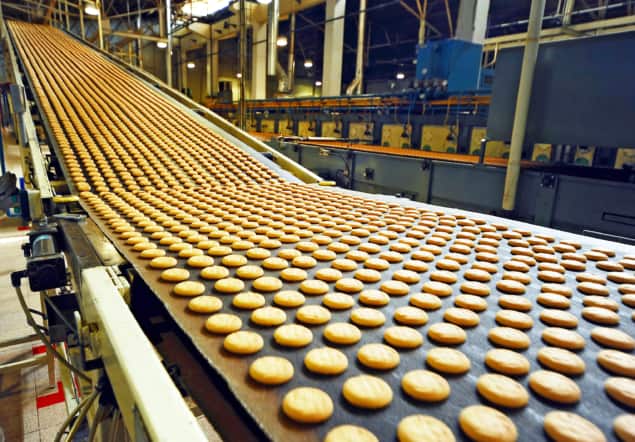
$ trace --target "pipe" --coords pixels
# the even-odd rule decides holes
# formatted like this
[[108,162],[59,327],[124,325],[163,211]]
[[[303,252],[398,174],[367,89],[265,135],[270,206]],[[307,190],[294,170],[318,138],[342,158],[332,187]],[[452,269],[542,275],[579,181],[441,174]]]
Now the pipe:
[[563,13],[562,21],[562,25],[565,26],[569,25],[571,22],[572,13],[574,8],[575,0],[566,0],[565,3]]
[[213,53],[213,29],[211,25],[209,25],[209,35],[206,41],[206,69],[205,74],[206,82],[205,80],[206,86],[205,90],[208,97],[213,97],[213,88],[212,84],[213,80],[212,75]]
[[533,79],[539,46],[539,38],[546,0],[532,0],[526,41],[519,83],[519,87],[512,132],[510,152],[505,180],[502,208],[508,211],[514,210],[520,170],[520,163],[526,128]]
[[284,69],[280,63],[279,61],[276,65],[276,75],[278,83],[277,91],[280,92],[284,92],[288,90],[289,79]]
[[423,6],[422,8],[419,27],[418,38],[418,44],[419,46],[423,46],[425,42],[426,26],[426,22],[427,10],[428,0],[424,0]]
[[[137,39],[136,45],[137,53],[137,64],[140,69],[143,69],[143,42],[141,39]],[[136,27],[137,25],[137,30],[140,34],[142,31],[141,27],[142,25],[142,21],[141,12],[137,16],[137,20]],[[137,0],[137,11],[141,11],[140,0]]]
[[245,0],[240,0],[239,5],[239,29],[240,35],[239,46],[239,70],[241,74],[239,81],[240,87],[239,116],[239,125],[240,129],[245,130],[246,128],[246,106],[245,87],[246,77],[247,39],[246,15],[245,12]]
[[96,0],[96,5],[98,12],[97,18],[98,20],[98,38],[99,48],[100,50],[104,50],[103,26],[102,21],[102,9],[101,0]]
[[366,14],[366,0],[360,0],[359,11],[358,37],[356,53],[356,62],[355,75],[352,81],[346,89],[346,94],[351,96],[354,92],[361,95],[363,86],[364,41]]
[[268,37],[267,41],[268,45],[267,64],[267,75],[272,76],[276,76],[277,62],[277,42],[278,34],[279,12],[279,0],[274,0],[269,4],[268,25]]
[[79,0],[79,12],[80,26],[80,30],[81,40],[85,40],[86,36],[85,32],[84,15],[84,9],[83,0]]
[[165,4],[165,31],[167,39],[166,58],[166,82],[170,88],[172,85],[172,43],[171,20],[171,0],[164,0]]
[[70,32],[70,21],[68,5],[68,1],[66,0],[64,0],[64,6],[65,18],[66,30]]
[[288,92],[292,93],[294,86],[295,64],[295,34],[296,16],[294,12],[290,16],[290,25],[289,46],[288,67],[287,71],[288,75],[287,88]]

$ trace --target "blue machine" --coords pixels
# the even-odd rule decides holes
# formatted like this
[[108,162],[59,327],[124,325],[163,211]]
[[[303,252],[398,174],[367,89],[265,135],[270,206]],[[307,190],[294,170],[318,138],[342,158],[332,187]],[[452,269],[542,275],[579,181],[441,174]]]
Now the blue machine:
[[435,96],[461,94],[468,92],[473,92],[483,89],[492,89],[481,81],[481,67],[482,45],[455,39],[447,39],[438,41],[433,41],[417,47],[417,64],[416,77],[419,87],[423,89],[428,97]]

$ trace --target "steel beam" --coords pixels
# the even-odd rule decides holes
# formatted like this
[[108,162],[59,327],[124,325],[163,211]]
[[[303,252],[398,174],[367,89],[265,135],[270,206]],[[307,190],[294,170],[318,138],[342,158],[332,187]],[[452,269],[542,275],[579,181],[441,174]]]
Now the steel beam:
[[324,58],[323,64],[322,93],[325,96],[339,96],[341,93],[343,52],[344,38],[344,20],[346,9],[346,0],[326,0],[326,18],[324,44],[324,54],[328,54]]

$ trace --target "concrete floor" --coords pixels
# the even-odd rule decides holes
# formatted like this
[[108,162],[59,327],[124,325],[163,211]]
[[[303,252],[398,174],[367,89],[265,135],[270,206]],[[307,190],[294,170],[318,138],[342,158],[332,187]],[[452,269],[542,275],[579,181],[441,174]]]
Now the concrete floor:
[[[53,386],[49,385],[47,364],[39,365],[0,375],[0,441],[52,441],[59,427],[68,414],[64,401],[48,404],[46,398],[55,398],[58,391],[59,371],[56,366],[56,381]],[[19,219],[1,215],[0,223],[0,342],[33,334],[32,329],[28,326],[10,281],[10,273],[24,268],[25,262],[20,245],[26,241],[26,231],[19,229],[21,223]],[[22,360],[29,357],[41,350],[41,344],[37,341],[0,349],[0,364]],[[4,147],[7,169],[21,176],[20,156],[18,148],[10,133],[3,131]],[[24,286],[25,296],[30,307],[40,310],[40,299],[38,294],[31,292]]]

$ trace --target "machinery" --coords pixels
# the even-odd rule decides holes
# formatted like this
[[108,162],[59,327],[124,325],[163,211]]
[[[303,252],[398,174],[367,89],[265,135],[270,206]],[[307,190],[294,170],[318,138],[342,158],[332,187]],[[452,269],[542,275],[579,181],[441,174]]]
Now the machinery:
[[[407,255],[426,242],[440,257],[457,244],[447,230],[461,232],[463,244],[488,239],[479,245],[500,246],[501,259],[508,260],[519,251],[534,254],[530,246],[556,247],[569,253],[605,250],[616,261],[631,265],[634,247],[520,222],[417,202],[399,196],[371,195],[335,187],[312,172],[289,158],[309,153],[285,144],[275,150],[146,74],[57,30],[21,23],[2,24],[2,43],[14,83],[25,77],[23,110],[13,113],[24,134],[37,134],[36,121],[47,139],[21,138],[28,189],[33,195],[28,211],[32,224],[24,269],[12,274],[12,284],[36,335],[61,363],[71,412],[56,440],[71,439],[87,418],[90,439],[196,441],[207,438],[199,423],[208,420],[224,440],[321,440],[333,426],[353,422],[367,427],[383,440],[394,439],[396,422],[423,409],[402,394],[399,381],[404,372],[423,367],[422,351],[402,351],[400,368],[382,376],[396,395],[393,405],[380,410],[361,410],[342,404],[342,383],[352,375],[371,372],[355,363],[357,347],[341,348],[351,363],[347,375],[325,379],[302,368],[304,352],[322,346],[323,325],[311,326],[315,339],[303,349],[284,348],[274,342],[274,328],[255,326],[250,311],[231,305],[247,283],[270,304],[276,290],[302,290],[301,283],[279,279],[279,271],[267,267],[246,251],[255,249],[262,256],[298,256],[300,248],[320,249],[327,258],[307,269],[307,280],[322,287],[328,283],[317,280],[317,270],[330,268],[332,255],[341,256],[363,242],[371,253],[387,253],[395,245]],[[245,331],[262,335],[262,354],[282,355],[294,361],[294,379],[279,387],[263,387],[248,378],[248,366],[257,356],[232,353],[225,348],[225,336],[206,331],[206,315],[196,315],[187,307],[189,301],[143,253],[149,250],[173,263],[173,274],[195,275],[191,280],[223,300],[222,311],[239,317]],[[283,395],[293,388],[309,385],[327,390],[335,402],[335,413],[327,422],[311,425],[296,423],[279,410]],[[587,375],[578,381],[586,396],[575,410],[610,434],[612,419],[622,408],[603,395],[592,395],[605,372],[593,362],[599,348],[591,344],[582,356],[587,360]],[[259,268],[265,276],[281,283],[274,291],[246,278],[238,290],[225,285],[238,279],[225,277],[206,279],[188,259],[204,255],[238,272],[224,260],[227,255]],[[474,386],[475,377],[486,372],[484,363],[475,363],[469,376],[452,377],[453,396],[441,405],[426,405],[425,410],[446,420],[456,435],[461,434],[455,411],[481,401]],[[513,413],[513,420],[522,431],[521,440],[534,440],[542,431],[542,417],[551,405],[532,396],[526,412]],[[496,326],[494,310],[481,314],[482,327],[468,330],[469,343],[460,348],[474,360],[482,360],[487,339],[484,327]],[[23,300],[22,285],[24,280],[44,297],[43,321],[37,321]],[[346,146],[338,146],[321,155],[326,161],[358,161],[346,155]],[[408,306],[409,296],[393,296],[383,312],[391,319],[397,308]],[[386,170],[370,159],[362,171],[366,180],[378,179]],[[382,342],[384,327],[364,328],[362,343]],[[402,264],[385,262],[390,269],[366,288],[380,288]],[[430,178],[430,152],[418,151],[418,171]],[[104,81],[104,88],[90,88],[87,83],[109,75],[118,79],[116,90]],[[332,311],[334,322],[348,322],[349,310]],[[539,341],[538,309],[534,309],[534,343]],[[441,309],[429,312],[430,323],[443,320]],[[306,296],[307,305],[320,305],[322,296]],[[347,167],[347,179],[357,180],[357,166]],[[633,321],[621,321],[626,333],[634,334]],[[526,290],[535,297],[541,286],[534,282]],[[408,182],[410,170],[403,168],[399,180]],[[581,321],[580,328],[586,336],[592,325]],[[617,283],[611,280],[606,287],[617,294]],[[580,316],[582,307],[578,301],[571,311]],[[143,101],[143,113],[129,103]],[[501,272],[490,282],[494,293]],[[53,64],[43,63],[52,54],[58,54]],[[475,262],[471,249],[463,260]],[[544,175],[539,185],[552,188]],[[537,282],[537,269],[530,270],[531,277]],[[622,305],[620,315],[633,314]],[[421,284],[406,290],[421,291]],[[426,273],[418,284],[430,279]],[[527,357],[536,357],[533,347]]]

